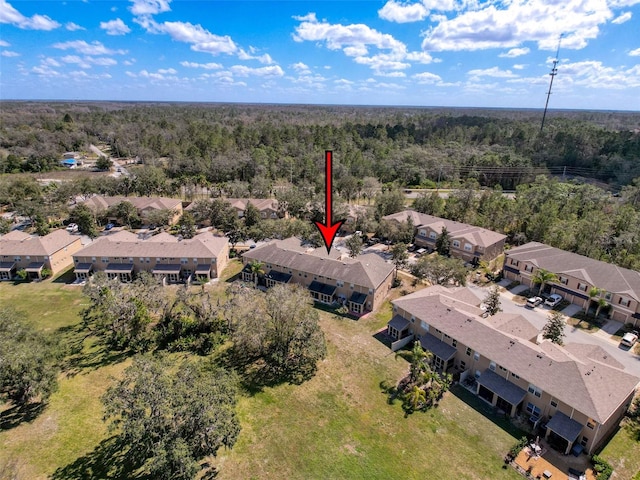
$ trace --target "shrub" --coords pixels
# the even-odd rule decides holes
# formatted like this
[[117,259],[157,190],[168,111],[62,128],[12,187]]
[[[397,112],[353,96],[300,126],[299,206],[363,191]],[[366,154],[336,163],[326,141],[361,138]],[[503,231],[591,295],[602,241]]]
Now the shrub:
[[527,445],[528,441],[528,437],[524,436],[509,450],[509,456],[510,456],[515,459],[523,448]]
[[598,480],[608,480],[613,472],[613,467],[605,460],[597,455],[593,455],[591,459],[594,466],[594,471]]

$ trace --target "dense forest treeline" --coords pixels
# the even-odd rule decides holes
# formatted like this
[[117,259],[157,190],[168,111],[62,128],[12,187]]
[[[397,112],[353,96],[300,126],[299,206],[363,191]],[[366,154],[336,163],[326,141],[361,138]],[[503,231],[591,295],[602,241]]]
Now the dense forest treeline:
[[552,112],[541,134],[539,112],[526,110],[434,109],[365,107],[114,103],[69,103],[3,102],[0,114],[0,173],[48,171],[57,167],[61,154],[66,151],[87,151],[90,144],[106,144],[114,157],[136,157],[144,164],[162,168],[168,177],[178,179],[195,178],[214,184],[236,181],[249,182],[258,179],[274,182],[282,178],[298,185],[320,185],[324,150],[334,150],[334,175],[336,179],[374,177],[382,183],[396,182],[404,186],[431,186],[439,182],[458,182],[471,178],[486,186],[512,189],[542,173],[593,178],[616,189],[640,176],[640,115],[622,112]]

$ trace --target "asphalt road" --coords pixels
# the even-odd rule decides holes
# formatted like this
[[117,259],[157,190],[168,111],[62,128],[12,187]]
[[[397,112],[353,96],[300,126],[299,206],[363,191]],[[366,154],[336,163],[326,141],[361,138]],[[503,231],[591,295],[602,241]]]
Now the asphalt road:
[[[640,377],[640,356],[636,355],[631,351],[627,349],[620,348],[619,343],[609,339],[610,335],[602,331],[599,334],[595,333],[587,333],[584,331],[567,325],[565,329],[566,336],[564,340],[565,343],[577,343],[597,345],[601,347],[614,358],[625,366],[625,371],[636,376]],[[501,292],[501,307],[504,312],[509,313],[519,314],[523,316],[537,328],[541,330],[547,321],[550,310],[548,307],[540,306],[533,309],[527,308],[512,301],[514,294],[509,291]],[[488,288],[479,287],[469,283],[468,286],[481,300],[485,298],[487,294]],[[575,313],[575,307],[569,306],[562,312],[564,313],[569,309],[573,309]]]

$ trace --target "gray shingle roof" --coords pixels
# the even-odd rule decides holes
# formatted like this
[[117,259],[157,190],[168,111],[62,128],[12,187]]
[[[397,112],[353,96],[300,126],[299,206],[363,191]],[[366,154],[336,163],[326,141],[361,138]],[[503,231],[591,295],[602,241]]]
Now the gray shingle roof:
[[327,255],[325,247],[315,249],[307,252],[300,244],[300,240],[290,238],[282,241],[276,240],[242,254],[244,258],[295,270],[306,272],[315,275],[355,284],[369,288],[378,288],[387,277],[392,274],[395,268],[392,264],[388,264],[376,254],[366,254],[353,258],[335,258],[341,253],[332,248],[331,256]]
[[430,227],[439,233],[445,226],[452,239],[466,239],[472,244],[484,247],[488,247],[498,242],[505,240],[506,236],[497,232],[489,230],[479,227],[417,212],[413,210],[407,210],[383,217],[386,220],[395,220],[401,223],[407,222],[410,217],[415,227]]
[[556,248],[537,242],[532,242],[511,249],[506,252],[508,257],[520,261],[531,263],[537,267],[559,274],[569,275],[612,293],[627,294],[640,302],[640,272],[624,268],[605,262]]
[[181,201],[182,200],[164,197],[131,197],[94,195],[83,203],[93,210],[105,210],[124,201],[130,202],[137,210],[154,209],[167,209],[172,210],[181,205]]
[[433,290],[428,288],[398,299],[391,302],[411,314],[447,334],[524,379],[603,424],[633,390],[640,379],[621,370],[585,357],[578,359],[563,349],[554,345],[548,350],[548,342],[537,345],[493,328],[490,323],[468,312],[472,307],[465,309],[456,308],[455,298],[462,289]]

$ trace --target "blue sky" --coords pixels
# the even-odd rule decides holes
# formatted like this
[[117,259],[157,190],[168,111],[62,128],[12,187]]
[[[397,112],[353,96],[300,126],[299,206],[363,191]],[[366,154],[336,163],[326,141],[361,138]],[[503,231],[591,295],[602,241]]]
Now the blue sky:
[[550,108],[640,110],[640,0],[527,0],[315,1],[234,1],[134,0],[128,1],[90,0],[42,1],[0,0],[0,99],[54,99],[237,102],[543,108],[558,37],[563,36]]

